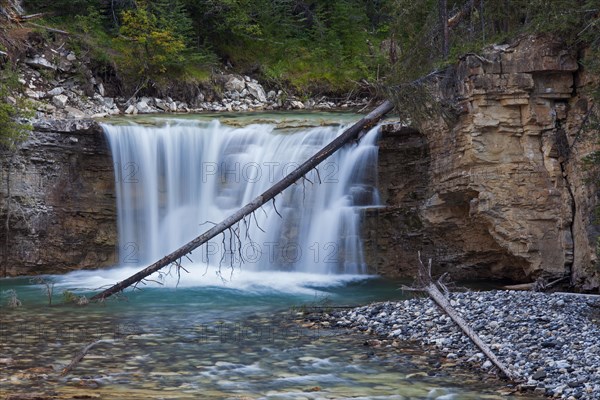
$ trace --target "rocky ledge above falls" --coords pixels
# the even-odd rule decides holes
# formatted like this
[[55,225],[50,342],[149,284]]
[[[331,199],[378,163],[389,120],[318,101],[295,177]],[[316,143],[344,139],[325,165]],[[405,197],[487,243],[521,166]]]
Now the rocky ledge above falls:
[[[113,165],[109,150],[100,126],[94,120],[46,120],[34,122],[34,129],[29,138],[19,149],[12,158],[4,158],[2,162],[3,180],[0,190],[0,220],[3,226],[0,232],[0,276],[9,276],[67,272],[74,269],[102,267],[115,264],[117,236]],[[10,212],[8,231],[4,227],[8,208]],[[6,173],[10,190],[10,207],[6,207],[8,200]]]
[[598,202],[598,190],[590,179],[581,159],[597,149],[597,132],[580,129],[590,105],[584,93],[593,78],[580,68],[576,55],[559,40],[549,37],[524,37],[511,45],[491,47],[481,55],[467,55],[456,65],[453,91],[444,94],[451,97],[460,105],[461,113],[457,123],[450,127],[433,122],[421,132],[390,126],[380,138],[379,182],[384,208],[366,210],[364,230],[368,261],[375,271],[387,276],[404,277],[413,276],[417,262],[417,250],[432,259],[436,274],[447,270],[457,279],[508,279],[526,283],[542,277],[550,281],[565,277],[581,288],[591,290],[600,288],[600,272],[596,250],[600,227],[595,222],[593,214]]

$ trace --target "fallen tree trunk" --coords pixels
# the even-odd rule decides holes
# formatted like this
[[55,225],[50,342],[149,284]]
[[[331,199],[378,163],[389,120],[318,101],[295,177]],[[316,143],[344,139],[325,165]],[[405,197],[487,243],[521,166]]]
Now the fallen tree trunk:
[[37,24],[32,22],[28,22],[30,25],[36,27],[44,29],[50,32],[68,36],[70,33],[66,31],[57,29],[42,25]]
[[393,104],[389,101],[385,101],[373,111],[346,130],[339,136],[296,169],[268,189],[249,203],[230,216],[188,243],[144,269],[98,294],[92,297],[91,300],[102,300],[140,281],[157,271],[177,261],[208,241],[231,227],[272,199],[285,189],[293,184],[348,142],[357,137],[360,132],[371,127],[382,117],[393,109]]
[[517,378],[496,356],[489,347],[488,345],[483,342],[479,336],[457,312],[450,304],[447,299],[432,281],[424,289],[434,301],[454,322],[485,355],[506,377],[513,381]]
[[[426,291],[430,297],[452,320],[463,332],[484,354],[507,378],[513,381],[517,380],[519,377],[505,366],[496,356],[486,343],[484,343],[479,336],[459,314],[451,305],[444,294],[438,288],[431,276],[431,258],[427,267],[422,263],[420,251],[418,253],[419,266],[418,269],[418,281],[419,287],[415,288],[403,286],[402,289],[412,291]],[[447,294],[447,289],[441,281],[445,277],[445,273],[437,282]]]

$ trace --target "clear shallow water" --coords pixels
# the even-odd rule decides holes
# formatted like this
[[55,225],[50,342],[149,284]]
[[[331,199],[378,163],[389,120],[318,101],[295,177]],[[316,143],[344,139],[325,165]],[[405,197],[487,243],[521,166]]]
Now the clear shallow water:
[[[26,278],[0,280],[0,289],[4,294],[0,308],[0,388],[6,393],[54,392],[62,396],[84,395],[105,398],[270,398],[274,399],[349,398],[472,399],[495,398],[495,389],[501,386],[498,382],[484,383],[469,374],[431,367],[442,360],[410,345],[400,344],[395,347],[365,347],[365,336],[335,329],[314,329],[301,313],[305,307],[332,308],[341,305],[355,305],[377,300],[400,299],[399,284],[375,278],[341,277],[331,276],[329,281],[299,274],[280,278],[288,282],[273,290],[240,277],[235,287],[216,281],[203,286],[170,288],[151,288],[127,293],[127,297],[84,306],[63,303],[62,291],[84,281],[72,278],[52,276],[46,278],[55,282],[53,305],[48,307],[43,285],[34,285]],[[58,374],[85,345],[96,340],[101,340],[66,377]],[[24,305],[18,308],[6,307],[6,292],[13,288]]]

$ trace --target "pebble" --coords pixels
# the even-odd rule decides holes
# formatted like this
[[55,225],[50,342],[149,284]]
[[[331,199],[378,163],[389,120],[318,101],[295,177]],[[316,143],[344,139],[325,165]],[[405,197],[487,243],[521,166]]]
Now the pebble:
[[[563,399],[600,399],[600,325],[598,321],[600,297],[583,298],[564,294],[553,294],[519,291],[487,291],[480,292],[451,293],[449,301],[504,364],[522,379],[520,389]],[[451,320],[438,309],[428,297],[394,302],[375,303],[370,305],[337,312],[328,317],[331,326],[354,329],[397,341],[414,341],[431,346],[458,365],[464,364],[480,368],[485,371],[496,372],[492,364],[470,341]]]

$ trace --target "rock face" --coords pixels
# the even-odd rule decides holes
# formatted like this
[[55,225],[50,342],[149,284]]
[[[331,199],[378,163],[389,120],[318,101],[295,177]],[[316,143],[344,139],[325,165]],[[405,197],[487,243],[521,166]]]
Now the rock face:
[[[0,276],[66,272],[75,269],[96,268],[115,264],[117,238],[113,167],[108,147],[101,129],[97,124],[89,120],[72,120],[68,121],[49,121],[36,124],[30,138],[13,157],[2,158],[2,182],[0,186],[0,219],[2,226],[0,233]],[[10,195],[10,206],[8,207],[7,173],[9,177]],[[5,228],[8,208],[10,211],[8,234]]]
[[558,41],[545,37],[527,37],[512,45],[490,48],[481,56],[469,55],[457,64],[455,86],[450,94],[457,100],[462,110],[458,122],[451,127],[432,122],[420,132],[400,128],[383,134],[380,143],[380,185],[385,208],[367,211],[365,229],[369,262],[380,273],[391,276],[410,276],[415,270],[417,251],[421,251],[424,258],[433,258],[436,272],[450,271],[454,277],[462,279],[499,278],[528,281],[541,277],[550,280],[569,275],[575,285],[591,290],[600,286],[596,249],[599,226],[594,224],[593,212],[598,200],[597,188],[589,180],[582,159],[593,151],[596,142],[593,132],[580,129],[588,109],[588,101],[582,94],[590,79],[578,66],[576,56]]

